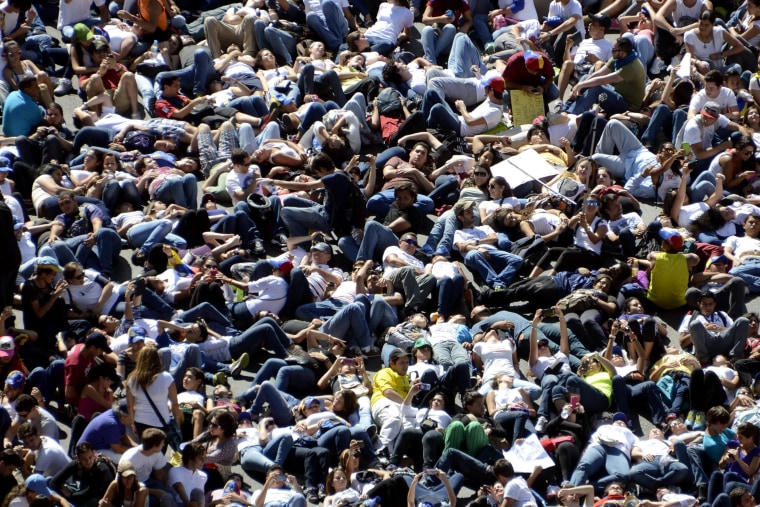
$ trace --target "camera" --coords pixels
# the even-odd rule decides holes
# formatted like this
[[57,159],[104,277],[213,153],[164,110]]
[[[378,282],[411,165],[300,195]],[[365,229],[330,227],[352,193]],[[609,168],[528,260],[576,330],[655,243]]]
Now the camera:
[[431,385],[427,383],[420,383],[419,386],[420,391],[427,391],[431,389]]
[[542,312],[542,316],[545,317],[552,317],[556,316],[556,313],[554,309],[552,308],[548,308],[550,309],[544,309]]

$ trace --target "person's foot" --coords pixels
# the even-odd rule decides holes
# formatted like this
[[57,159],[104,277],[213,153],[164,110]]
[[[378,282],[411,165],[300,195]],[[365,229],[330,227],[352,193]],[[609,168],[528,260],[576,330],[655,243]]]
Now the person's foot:
[[304,492],[304,494],[309,503],[315,504],[319,504],[320,502],[318,491],[317,487],[308,487]]
[[239,358],[230,365],[230,375],[233,377],[237,377],[241,372],[241,371],[247,367],[250,361],[249,353],[244,352]]
[[543,434],[545,431],[548,420],[545,416],[540,416],[537,420],[535,427],[535,429],[537,434]]
[[280,247],[285,247],[287,246],[287,242],[288,236],[283,233],[277,233],[279,234],[275,234],[272,240],[272,244],[277,246]]
[[383,447],[383,448],[377,451],[376,452],[376,456],[378,460],[381,464],[383,466],[387,466],[390,462],[390,455],[389,451],[387,447]]
[[72,93],[74,90],[70,79],[62,78],[59,82],[57,86],[54,91],[54,95],[60,97]]
[[255,239],[257,240],[254,240],[254,244],[253,253],[257,256],[262,256],[266,255],[266,252],[263,240],[259,239]]
[[216,385],[223,385],[227,383],[227,377],[225,373],[221,372],[218,372],[213,375],[213,384]]

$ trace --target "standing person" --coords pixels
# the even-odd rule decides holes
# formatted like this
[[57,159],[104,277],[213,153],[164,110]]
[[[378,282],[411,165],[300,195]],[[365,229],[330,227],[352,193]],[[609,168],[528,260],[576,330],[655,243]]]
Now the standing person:
[[[139,353],[136,367],[127,380],[127,396],[129,413],[139,434],[148,428],[156,428],[163,429],[170,424],[170,410],[165,402],[167,398],[171,403],[171,414],[174,418],[174,423],[181,425],[184,418],[177,399],[177,389],[172,375],[164,370],[156,347],[144,347]],[[178,442],[166,442],[172,445],[178,444]]]
[[0,201],[0,244],[4,245],[0,251],[0,310],[11,307],[13,302],[13,297],[16,279],[21,261],[21,255],[18,242],[15,237],[13,214],[8,206],[4,201]]

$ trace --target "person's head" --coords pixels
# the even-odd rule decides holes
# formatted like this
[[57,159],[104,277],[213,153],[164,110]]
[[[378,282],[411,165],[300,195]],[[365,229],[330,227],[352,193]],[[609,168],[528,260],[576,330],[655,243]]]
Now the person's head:
[[463,224],[464,228],[469,228],[473,226],[474,222],[474,213],[475,203],[472,201],[458,201],[454,206],[452,210],[454,214]]
[[84,159],[84,169],[91,172],[101,172],[103,168],[103,157],[104,153],[102,151],[93,149],[89,149],[85,154]]
[[756,150],[755,144],[750,136],[742,135],[737,137],[734,143],[734,148],[737,154],[738,153],[743,164],[747,163],[754,166],[754,158]]
[[177,76],[166,76],[161,81],[161,85],[162,95],[166,98],[172,98],[177,96],[180,92],[180,78]]
[[356,393],[349,389],[343,389],[334,395],[332,411],[339,415],[348,417],[356,411],[358,407],[358,399]]
[[446,405],[446,398],[443,393],[439,391],[430,399],[429,404],[430,409],[435,410],[446,410],[447,406]]
[[408,81],[411,79],[412,75],[406,64],[400,62],[388,61],[382,70],[383,79],[390,83],[400,84]]
[[190,174],[198,172],[200,168],[200,162],[198,158],[194,157],[187,156],[179,159],[175,162],[175,168],[176,168],[182,171],[186,174]]
[[268,49],[261,49],[257,54],[255,58],[255,66],[261,69],[268,70],[276,68],[276,59],[273,53]]
[[612,220],[617,220],[623,215],[623,208],[617,194],[613,193],[606,193],[602,199],[602,205],[601,214],[606,218]]
[[414,256],[419,246],[416,234],[412,232],[407,232],[402,235],[400,239],[398,244],[400,249],[405,253],[409,255]]
[[549,144],[549,137],[547,131],[540,125],[535,125],[530,127],[527,133],[527,139],[529,144]]
[[703,106],[700,113],[701,117],[702,124],[707,127],[711,126],[717,121],[721,114],[721,110],[720,106],[717,102],[711,101],[707,101]]
[[76,461],[86,470],[90,470],[95,464],[97,456],[92,445],[86,441],[80,441],[75,448]]
[[578,180],[588,188],[593,188],[598,184],[597,175],[599,167],[597,162],[589,157],[585,157],[577,163],[576,171]]
[[613,58],[617,59],[621,59],[625,58],[630,55],[633,51],[633,45],[630,39],[626,37],[619,37],[613,45],[612,50],[612,54]]
[[725,80],[725,86],[735,93],[739,91],[742,87],[741,80],[741,74],[742,68],[738,65],[733,65],[726,69],[724,76]]
[[709,10],[705,10],[700,14],[698,24],[698,31],[703,34],[711,33],[715,25],[717,17],[715,11]]
[[727,409],[722,406],[715,406],[708,409],[706,416],[707,427],[712,426],[721,431],[729,425],[730,419],[730,415]]
[[230,158],[231,161],[234,166],[243,166],[245,170],[244,172],[248,170],[248,167],[251,161],[251,157],[245,149],[239,148],[234,148],[231,153]]
[[697,305],[699,312],[703,315],[707,316],[713,314],[715,311],[716,303],[715,294],[708,290],[703,290],[698,296],[697,301]]
[[121,399],[115,401],[112,405],[112,409],[114,413],[122,424],[128,427],[133,424],[133,420],[129,413],[127,399]]
[[188,442],[182,450],[181,452],[182,456],[182,464],[184,467],[194,471],[200,469],[204,464],[206,453],[206,444],[199,442]]
[[417,199],[417,189],[414,183],[404,181],[394,188],[394,192],[395,198],[400,210],[405,210],[412,208]]
[[[713,99],[717,98],[724,81],[724,75],[718,70],[711,70],[705,74],[704,78],[705,82],[704,90],[708,98]],[[709,11],[706,11],[702,14],[708,14]]]
[[473,167],[470,180],[476,186],[482,191],[487,194],[488,188],[488,182],[492,176],[491,167],[482,162],[476,162]]
[[583,206],[583,211],[588,215],[598,215],[600,211],[601,207],[600,198],[597,194],[590,194],[585,200]]
[[609,29],[611,25],[611,20],[609,16],[603,14],[589,15],[588,32],[592,40],[599,40],[604,38],[607,29]]
[[[348,50],[353,53],[359,53],[365,50],[370,47],[370,42],[366,37],[363,32],[357,31],[349,33],[346,37],[346,42],[348,46]],[[385,73],[383,73],[383,77],[385,78]]]
[[753,213],[745,218],[744,227],[745,235],[752,237],[758,237],[760,234],[760,215]]
[[18,468],[22,467],[22,462],[18,453],[12,449],[5,449],[0,452],[0,476],[6,477],[10,475]]
[[493,472],[498,481],[504,484],[509,481],[515,474],[513,466],[508,460],[502,458],[502,459],[497,460],[493,467]]
[[4,47],[3,56],[10,64],[15,65],[15,63],[21,60],[21,49],[18,43],[14,40],[9,40],[4,43]]
[[39,86],[38,80],[36,76],[25,76],[18,81],[17,85],[20,91],[34,98],[35,100],[39,98],[40,91]]
[[504,79],[500,76],[490,78],[485,87],[486,96],[489,97],[498,102],[502,100],[505,89],[506,88]]
[[211,413],[209,417],[209,432],[212,437],[217,438],[223,437],[224,439],[228,439],[234,436],[238,426],[237,419],[228,411],[217,411]]
[[319,242],[312,245],[310,251],[312,258],[313,262],[320,265],[324,265],[329,263],[332,258],[332,249],[329,244],[323,242]]
[[396,348],[391,352],[389,362],[389,366],[393,371],[402,376],[406,375],[408,370],[410,361],[407,353],[401,349]]
[[63,272],[63,278],[71,285],[83,285],[85,282],[85,278],[84,269],[82,265],[75,261],[67,263],[64,267]]
[[117,469],[117,475],[118,479],[126,489],[131,489],[137,487],[137,482],[135,465],[130,460],[123,460],[119,462]]
[[680,251],[683,246],[683,238],[677,230],[663,227],[658,234],[662,240],[661,246],[664,251],[668,253],[675,253]]
[[184,391],[188,391],[203,392],[204,388],[204,371],[197,367],[190,367],[185,372],[182,382],[182,387]]
[[625,299],[623,307],[626,314],[641,314],[645,313],[644,309],[639,299],[635,297],[630,297]]
[[760,428],[749,422],[744,422],[739,425],[736,431],[739,442],[741,446],[751,448],[760,445]]
[[610,170],[605,167],[599,167],[597,170],[597,185],[601,185],[607,187],[614,185],[614,180],[610,171]]
[[144,389],[148,387],[163,370],[162,362],[156,347],[143,347],[138,354],[135,368],[128,378],[128,381],[133,379],[140,387]]
[[319,399],[313,396],[307,396],[301,400],[298,406],[299,411],[301,416],[305,418],[313,414],[321,412],[321,405]]
[[40,446],[41,442],[39,435],[39,430],[35,427],[31,421],[24,421],[18,428],[17,432],[18,436],[26,447],[32,450],[38,450]]
[[470,390],[465,393],[463,401],[463,407],[466,413],[472,414],[476,416],[482,416],[485,412],[485,396],[476,390]]
[[340,467],[344,469],[347,473],[352,472],[358,471],[360,464],[361,454],[360,450],[346,449],[340,453],[339,461]]
[[357,53],[349,56],[348,60],[347,65],[351,68],[359,70],[363,70],[366,63],[366,59],[364,55],[360,53]]
[[507,374],[498,374],[492,379],[491,386],[494,390],[507,389],[512,389],[514,385],[514,376]]
[[729,498],[731,507],[754,507],[756,503],[748,487],[749,486],[735,486],[729,493]]
[[493,201],[494,200],[510,197],[514,195],[510,186],[506,180],[503,176],[493,176],[490,180],[488,186],[490,197]]
[[340,467],[331,470],[328,474],[326,479],[325,488],[327,495],[333,495],[334,493],[343,491],[347,489],[348,482],[348,478],[344,469]]
[[69,215],[77,215],[79,210],[75,194],[70,190],[62,190],[57,193],[58,199],[58,203],[61,210],[64,214]]
[[541,75],[545,66],[551,64],[543,54],[531,51],[525,51],[523,57],[526,68],[530,74],[537,75]]
[[319,152],[313,156],[310,163],[312,171],[319,177],[321,177],[331,173],[335,171],[335,165],[332,159],[327,155],[321,152]]
[[613,482],[606,487],[604,491],[605,496],[614,495],[619,496],[623,496],[625,493],[625,484],[618,482]]
[[160,452],[165,444],[167,438],[165,432],[157,428],[146,428],[142,433],[141,437],[143,452],[150,453]]
[[743,120],[743,124],[751,128],[756,129],[760,128],[760,105],[754,104],[750,104],[747,108],[745,112]]
[[91,367],[87,375],[87,379],[89,383],[100,383],[103,385],[108,386],[119,380],[115,369],[111,364],[104,361],[99,363],[95,366]]
[[122,169],[121,161],[117,155],[113,153],[108,153],[103,156],[102,166],[105,171],[116,172]]
[[415,362],[419,362],[432,361],[434,354],[431,343],[426,337],[421,337],[416,339],[413,346],[411,351],[411,355]]
[[430,152],[430,148],[428,144],[424,142],[416,142],[412,147],[409,153],[409,164],[418,169],[423,169],[428,162]]

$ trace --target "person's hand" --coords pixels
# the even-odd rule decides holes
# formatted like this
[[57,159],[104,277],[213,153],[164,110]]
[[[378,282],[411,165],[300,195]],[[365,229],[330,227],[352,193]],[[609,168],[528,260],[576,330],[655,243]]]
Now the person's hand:
[[64,280],[60,280],[56,286],[55,290],[54,291],[53,296],[58,297],[64,293],[67,289],[68,288],[68,284],[69,283]]
[[456,100],[455,103],[455,107],[461,112],[466,111],[466,106],[463,100]]
[[88,233],[86,238],[84,239],[83,244],[88,247],[93,247],[95,244],[95,235],[92,233]]
[[537,309],[534,314],[534,316],[532,322],[535,325],[543,321],[543,309]]
[[571,146],[571,142],[565,137],[561,137],[559,141],[561,146],[566,149],[570,147]]
[[715,174],[716,182],[721,182],[722,184],[725,180],[725,174],[721,173]]

